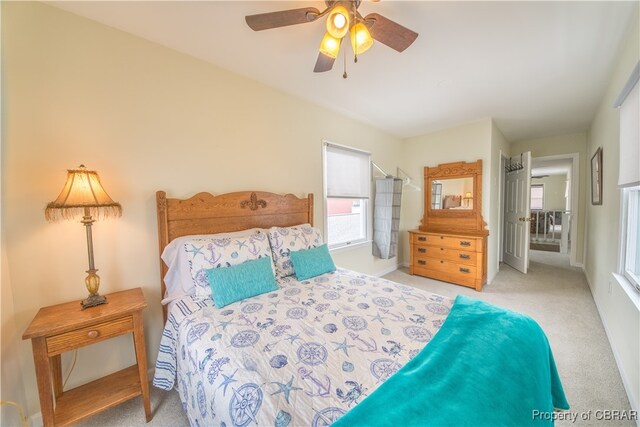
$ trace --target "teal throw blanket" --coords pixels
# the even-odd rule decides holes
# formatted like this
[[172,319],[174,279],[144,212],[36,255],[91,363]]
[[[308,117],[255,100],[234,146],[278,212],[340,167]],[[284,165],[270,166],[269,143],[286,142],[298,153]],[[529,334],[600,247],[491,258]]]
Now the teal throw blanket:
[[442,327],[422,351],[358,405],[332,425],[340,427],[371,426],[507,426],[552,425],[551,416],[554,408],[568,409],[569,405],[566,400],[547,338],[538,324],[530,317],[463,296],[458,296]]

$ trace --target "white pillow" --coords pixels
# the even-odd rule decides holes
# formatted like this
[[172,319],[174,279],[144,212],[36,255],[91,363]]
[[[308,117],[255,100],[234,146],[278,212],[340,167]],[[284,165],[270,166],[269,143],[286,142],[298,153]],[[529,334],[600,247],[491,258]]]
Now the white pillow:
[[[237,232],[202,235],[192,235],[180,237],[173,240],[165,247],[161,256],[162,259],[169,268],[164,278],[166,290],[162,304],[166,304],[171,301],[187,295],[204,295],[206,291],[201,292],[197,291],[195,281],[192,275],[192,263],[193,255],[188,250],[192,244],[200,246],[216,240],[225,239],[232,239],[247,238],[260,231],[264,234],[264,230],[254,228]],[[270,256],[270,250],[266,252]],[[206,295],[211,295],[209,291]]]
[[313,227],[309,224],[302,224],[300,225],[285,228],[277,227],[273,227],[268,230],[269,239],[271,246],[272,256],[275,266],[277,279],[295,274],[290,259],[290,252],[305,249],[314,248],[323,244],[322,235],[319,230]]

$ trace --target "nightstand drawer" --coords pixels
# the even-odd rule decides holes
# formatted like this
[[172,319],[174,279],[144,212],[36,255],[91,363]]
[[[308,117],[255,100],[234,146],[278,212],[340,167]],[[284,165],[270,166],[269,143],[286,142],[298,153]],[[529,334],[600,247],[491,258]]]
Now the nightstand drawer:
[[120,335],[127,332],[133,331],[133,320],[131,316],[125,317],[102,323],[65,333],[46,338],[47,348],[47,353],[51,356],[106,339]]

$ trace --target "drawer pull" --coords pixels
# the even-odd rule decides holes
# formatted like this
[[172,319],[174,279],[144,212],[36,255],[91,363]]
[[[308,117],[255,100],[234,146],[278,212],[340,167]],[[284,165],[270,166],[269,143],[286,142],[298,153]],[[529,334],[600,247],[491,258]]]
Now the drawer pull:
[[423,242],[427,241],[426,240],[426,237],[418,237],[417,240]]
[[470,255],[466,254],[459,254],[459,257],[462,259],[470,259]]
[[421,265],[426,265],[426,261],[422,260],[418,260],[417,263]]
[[93,339],[98,337],[99,333],[97,330],[92,330],[87,333],[87,335],[88,337]]
[[463,246],[471,246],[471,242],[469,241],[460,241],[460,245]]
[[470,270],[467,268],[460,268],[459,271],[463,273],[470,273]]
[[421,253],[426,253],[426,249],[424,248],[418,248],[418,252]]

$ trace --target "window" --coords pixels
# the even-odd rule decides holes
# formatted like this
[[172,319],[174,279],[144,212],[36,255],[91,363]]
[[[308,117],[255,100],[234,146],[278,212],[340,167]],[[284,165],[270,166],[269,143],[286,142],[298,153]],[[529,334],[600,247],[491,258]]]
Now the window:
[[614,105],[619,108],[620,116],[620,142],[618,176],[618,185],[621,190],[621,224],[619,273],[638,290],[640,290],[640,173],[638,166],[638,160],[640,153],[640,92],[638,81],[640,77],[640,62],[638,62]]
[[326,235],[328,247],[335,248],[360,243],[368,240],[368,203],[370,195],[371,179],[370,153],[325,142],[324,147],[324,181],[326,216]]
[[544,184],[536,184],[531,186],[531,199],[530,210],[544,210]]
[[622,217],[623,221],[622,226],[623,226],[621,255],[621,260],[622,274],[640,291],[640,192],[640,186],[636,186],[629,188],[623,188],[623,210]]

